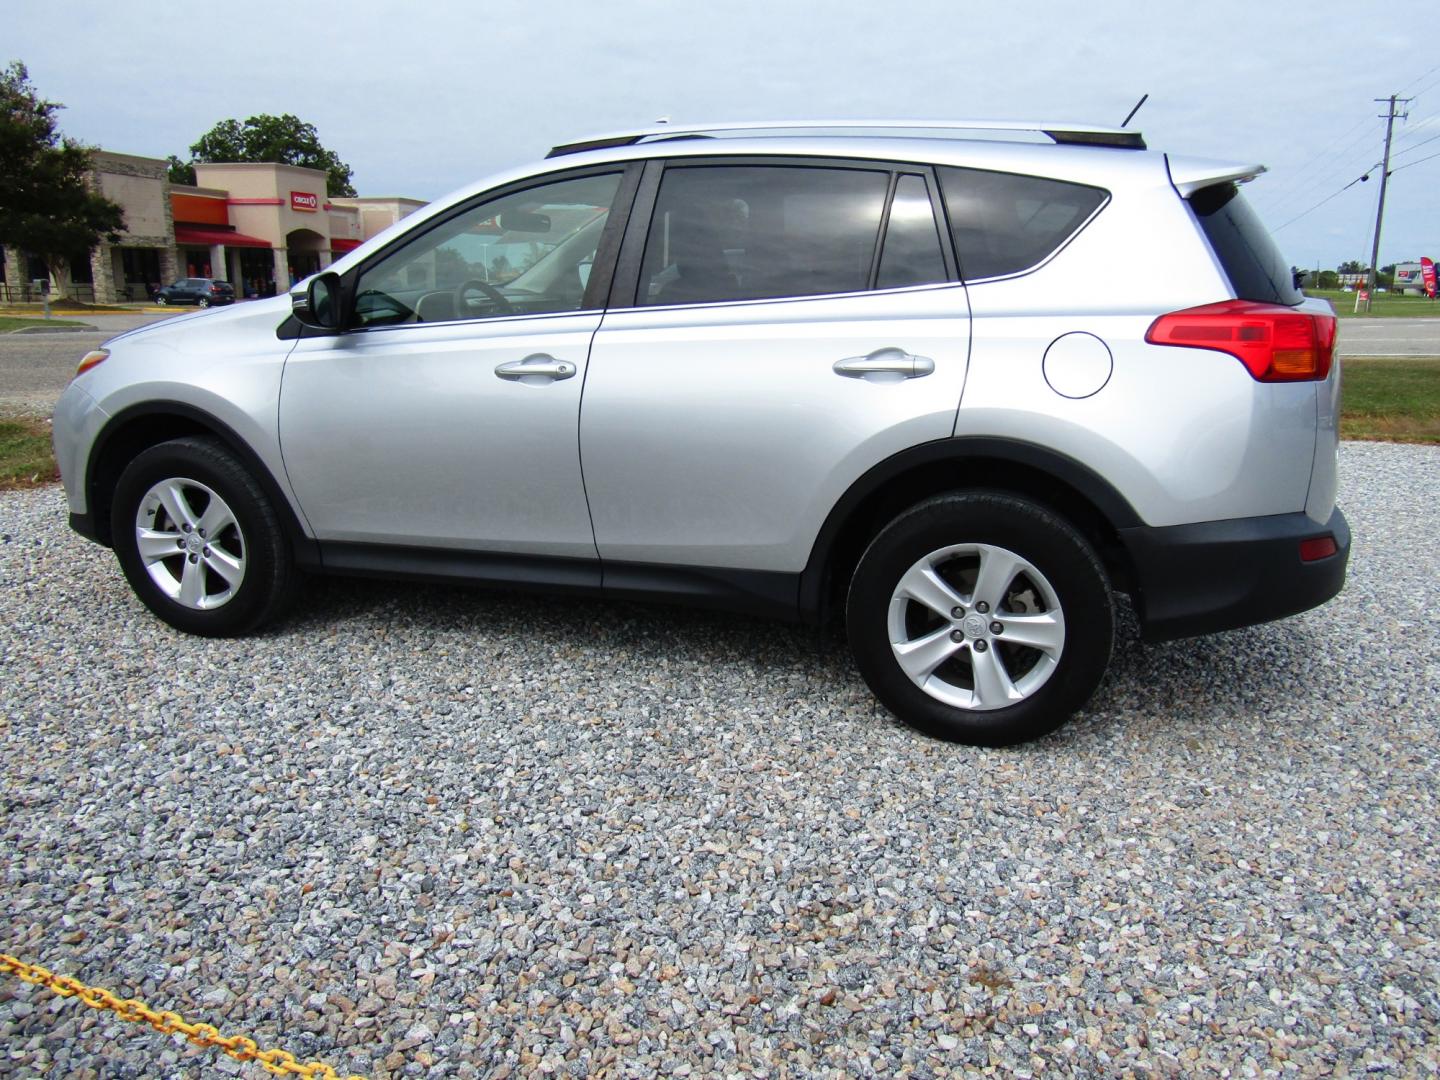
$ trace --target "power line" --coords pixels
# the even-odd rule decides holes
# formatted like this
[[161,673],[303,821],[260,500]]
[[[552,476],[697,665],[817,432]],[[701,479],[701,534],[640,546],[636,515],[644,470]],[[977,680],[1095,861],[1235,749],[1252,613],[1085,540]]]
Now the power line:
[[1438,79],[1433,81],[1419,91],[1417,91],[1411,95],[1411,100],[1419,97],[1429,91],[1440,85],[1440,79]]
[[[1314,211],[1337,197],[1354,185],[1368,179],[1368,173],[1372,170],[1367,170],[1366,174],[1356,178],[1321,201],[1300,214],[1295,216],[1273,230],[1274,232],[1278,232],[1307,216]],[[1379,167],[1379,162],[1371,169]]]
[[[1400,94],[1394,95],[1398,97],[1406,92],[1410,91],[1410,87],[1415,85],[1422,79],[1428,79],[1432,75],[1438,71],[1440,71],[1440,63],[1436,63],[1438,64],[1422,75],[1418,75],[1410,81],[1410,86],[1400,86]],[[1421,96],[1417,94],[1416,97]]]
[[1330,168],[1312,175],[1288,190],[1274,185],[1257,190],[1257,199],[1262,192],[1271,198],[1265,200],[1277,213],[1286,211],[1336,182],[1340,176],[1353,170],[1368,171],[1374,166],[1366,167],[1363,162],[1373,151],[1373,147],[1366,147],[1364,157],[1353,153],[1343,161]]
[[1426,157],[1410,162],[1391,170],[1391,174],[1402,170],[1436,158],[1440,158],[1440,151]]
[[1440,132],[1420,142],[1412,144],[1395,152],[1394,156],[1397,157],[1415,150],[1429,143],[1440,140]]
[[1265,189],[1266,194],[1277,207],[1286,208],[1310,196],[1318,189],[1330,186],[1344,173],[1362,166],[1364,157],[1369,157],[1375,150],[1368,144],[1374,133],[1366,130],[1360,137],[1333,151],[1333,160],[1327,165],[1319,169],[1296,170],[1290,183],[1269,183]]
[[[1351,134],[1368,125],[1369,118],[1362,118],[1331,141],[1294,170],[1294,175],[1300,178],[1298,184],[1287,191],[1283,181],[1268,185],[1264,193],[1277,199],[1275,206],[1281,210],[1288,208],[1308,194],[1323,186],[1345,167],[1338,159],[1370,137],[1368,129],[1352,140]],[[1396,95],[1398,97],[1433,74],[1440,72],[1440,64],[1436,64],[1418,76]],[[1338,164],[1316,172],[1311,171],[1311,166],[1328,155],[1332,156]],[[1410,101],[1440,84],[1440,78],[1411,96]],[[1417,123],[1424,124],[1435,117],[1425,117]],[[1350,154],[1350,161],[1355,160],[1355,156]]]

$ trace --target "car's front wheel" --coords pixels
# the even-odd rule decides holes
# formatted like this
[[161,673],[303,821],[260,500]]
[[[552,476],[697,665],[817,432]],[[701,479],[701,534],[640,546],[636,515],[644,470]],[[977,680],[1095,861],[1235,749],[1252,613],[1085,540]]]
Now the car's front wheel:
[[1108,579],[1092,548],[1073,526],[1044,507],[1023,498],[1001,493],[958,493],[928,499],[898,516],[875,537],[854,571],[846,608],[848,636],[860,671],[880,701],[907,723],[938,737],[977,745],[1000,746],[1022,742],[1053,731],[1089,699],[1105,673],[1114,639],[1114,606]]
[[277,515],[254,477],[227,449],[212,439],[196,437],[169,441],[140,453],[121,474],[112,503],[111,524],[114,547],[124,573],[139,598],[160,618],[183,631],[208,636],[231,636],[246,633],[279,615],[295,594],[296,578],[292,553]]

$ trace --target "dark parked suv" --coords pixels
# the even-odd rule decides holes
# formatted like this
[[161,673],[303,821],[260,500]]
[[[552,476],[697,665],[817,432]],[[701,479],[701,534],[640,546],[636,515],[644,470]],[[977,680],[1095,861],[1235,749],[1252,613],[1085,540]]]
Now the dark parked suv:
[[215,279],[190,277],[181,279],[156,291],[155,303],[163,306],[170,304],[196,304],[202,308],[233,303],[235,298],[234,287],[227,281]]

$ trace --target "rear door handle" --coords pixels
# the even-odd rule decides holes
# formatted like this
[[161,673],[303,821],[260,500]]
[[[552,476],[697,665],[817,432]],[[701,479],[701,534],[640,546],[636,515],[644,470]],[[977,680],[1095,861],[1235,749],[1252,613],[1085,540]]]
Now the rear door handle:
[[862,356],[843,359],[834,363],[833,370],[842,376],[854,378],[867,378],[871,381],[892,381],[898,378],[916,378],[931,374],[935,368],[934,361],[929,358],[910,354],[899,348],[883,348]]
[[573,377],[577,371],[576,364],[559,360],[547,354],[539,353],[521,359],[500,364],[495,369],[495,374],[502,379],[536,384],[567,379]]

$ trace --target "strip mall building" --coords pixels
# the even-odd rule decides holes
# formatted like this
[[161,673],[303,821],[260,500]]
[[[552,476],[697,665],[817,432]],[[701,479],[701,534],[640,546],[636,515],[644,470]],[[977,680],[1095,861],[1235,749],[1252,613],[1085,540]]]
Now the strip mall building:
[[[425,204],[421,200],[399,197],[328,198],[324,171],[277,164],[196,164],[196,187],[169,183],[167,161],[97,150],[93,155],[95,187],[124,209],[126,229],[117,243],[104,243],[71,259],[69,282],[53,282],[51,290],[96,303],[145,300],[155,288],[183,277],[217,277],[234,283],[237,298],[276,295]],[[10,299],[23,299],[31,281],[47,276],[42,263],[6,248],[1,280]]]

